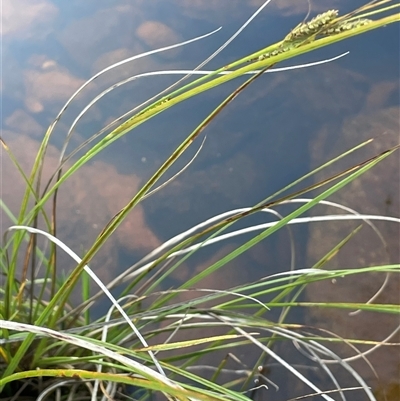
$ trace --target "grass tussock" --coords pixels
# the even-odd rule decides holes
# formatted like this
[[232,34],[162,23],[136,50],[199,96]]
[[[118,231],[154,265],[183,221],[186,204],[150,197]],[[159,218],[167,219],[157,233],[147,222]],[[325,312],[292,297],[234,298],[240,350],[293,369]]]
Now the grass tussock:
[[[316,394],[323,400],[352,399],[352,392],[362,391],[369,400],[376,399],[368,384],[347,359],[332,350],[331,344],[344,344],[355,353],[351,360],[367,360],[368,351],[358,351],[359,345],[372,349],[390,344],[395,332],[382,341],[342,338],[321,328],[290,323],[287,313],[294,308],[331,308],[390,314],[399,314],[399,305],[372,302],[348,303],[303,302],[300,297],[306,287],[313,283],[351,276],[381,273],[387,275],[381,291],[392,276],[399,273],[399,264],[384,264],[359,268],[325,269],[326,264],[359,232],[358,227],[337,243],[312,266],[300,269],[284,269],[279,273],[223,290],[199,288],[199,283],[278,230],[313,221],[359,220],[377,230],[373,221],[400,222],[398,218],[362,214],[326,199],[396,152],[396,146],[310,186],[300,186],[306,180],[371,142],[367,141],[327,162],[276,193],[268,195],[257,204],[214,216],[165,242],[110,282],[102,283],[89,266],[90,262],[129,213],[144,199],[170,183],[158,184],[164,175],[227,105],[258,78],[281,62],[383,26],[399,21],[398,4],[384,0],[372,2],[343,16],[336,10],[330,10],[301,22],[280,41],[214,71],[201,70],[208,60],[192,71],[164,71],[157,74],[184,74],[178,82],[111,123],[67,154],[67,148],[78,122],[97,101],[115,88],[137,78],[137,76],[116,83],[91,101],[74,120],[65,139],[57,168],[48,182],[42,181],[43,167],[50,138],[68,105],[98,76],[124,63],[194,41],[200,38],[126,59],[101,71],[86,82],[68,101],[45,133],[32,170],[26,174],[3,138],[0,142],[27,185],[17,216],[1,201],[2,211],[15,223],[4,233],[0,256],[2,279],[0,306],[0,399],[4,401],[27,400],[145,400],[158,399],[181,400],[248,400],[266,396],[278,387],[268,374],[268,366],[276,364],[308,390],[306,398]],[[56,209],[59,190],[71,176],[110,145],[160,113],[192,97],[242,76],[249,77],[191,132],[132,198],[104,227],[90,248],[80,257],[57,237]],[[176,288],[161,292],[162,283],[197,251],[210,245],[250,233],[254,236]],[[324,374],[330,385],[324,389],[301,367],[282,356],[281,344],[288,344],[306,361],[309,368]],[[234,224],[255,213],[269,213],[274,218],[273,222],[236,229]],[[90,310],[105,294],[113,305],[105,315],[96,320],[90,318]],[[64,251],[77,265],[66,277],[60,273],[56,257]],[[341,214],[302,217],[317,204],[338,208]],[[338,369],[353,377],[354,386],[348,389],[339,382]],[[235,38],[270,1],[267,1],[211,59]],[[294,208],[283,216],[275,208],[289,204]],[[256,354],[258,359],[252,364],[237,355]],[[34,267],[38,261],[46,268],[44,274],[36,275]],[[280,310],[279,319],[270,321],[270,310]],[[92,280],[99,286],[98,293],[90,290]],[[45,252],[41,245],[43,237],[50,243]],[[78,287],[80,299],[76,302]]]

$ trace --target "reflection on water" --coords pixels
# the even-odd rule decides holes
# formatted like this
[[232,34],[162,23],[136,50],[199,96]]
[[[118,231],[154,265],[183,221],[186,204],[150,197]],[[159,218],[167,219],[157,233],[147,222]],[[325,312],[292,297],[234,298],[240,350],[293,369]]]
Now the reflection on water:
[[[398,140],[398,54],[398,40],[395,28],[389,27],[302,59],[309,61],[351,50],[350,55],[332,64],[301,71],[266,75],[260,78],[223,111],[205,130],[207,138],[202,152],[190,168],[164,189],[137,207],[96,258],[93,266],[103,280],[108,280],[164,240],[213,215],[233,208],[250,206],[332,157],[370,137],[379,137],[366,150],[356,154],[346,166],[359,162],[396,144]],[[141,72],[162,69],[192,68],[218,47],[262,1],[141,1],[108,3],[93,1],[79,2],[3,0],[3,12],[7,17],[3,26],[3,136],[27,172],[45,130],[69,96],[91,75],[110,64],[135,54],[199,35],[223,25],[225,29],[211,38],[180,49],[142,59],[126,65],[96,81],[65,113],[53,138],[45,168],[47,176],[52,172],[69,126],[88,100],[115,82]],[[144,180],[149,177],[175,147],[239,82],[235,82],[170,110],[116,143],[67,182],[59,197],[59,234],[74,250],[87,249],[105,224],[136,192]],[[365,213],[399,215],[399,166],[395,155],[335,196],[335,200]],[[308,2],[295,3],[281,0],[273,3],[211,66],[222,65],[266,45],[270,38],[280,38],[292,26],[304,18]],[[280,232],[238,259],[217,276],[200,284],[204,287],[228,287],[247,280],[252,281],[269,273],[289,269],[287,232]],[[70,150],[113,119],[175,81],[169,77],[144,79],[121,88],[96,104],[78,126],[71,143]],[[372,230],[365,227],[330,264],[331,268],[398,262],[398,226],[393,223],[378,225],[387,243],[384,247]],[[305,316],[299,315],[295,319],[326,328],[346,337],[382,339],[396,326],[396,319],[386,315],[374,316],[363,313],[353,316],[335,310],[313,310]],[[297,267],[309,266],[349,233],[355,225],[341,223],[296,228]],[[343,280],[336,283],[320,283],[310,287],[306,295],[308,300],[343,299],[366,301],[379,287],[384,277],[374,275]],[[372,354],[370,359],[381,379],[377,381],[367,365],[359,366],[363,374],[380,394],[398,389],[399,355],[388,347]],[[23,192],[23,183],[4,152],[1,156],[2,180],[2,198],[15,213]],[[213,248],[184,265],[171,280],[177,286],[240,243],[236,242]],[[378,302],[398,302],[399,283],[392,279]],[[271,368],[271,378],[284,386],[288,375],[278,368]],[[357,6],[360,2],[331,1],[324,8]],[[271,399],[281,399],[286,394],[271,392]],[[71,267],[70,261],[64,260],[66,270]],[[1,231],[10,221],[3,219]],[[251,355],[250,365],[258,356]],[[296,396],[306,389],[296,389]]]

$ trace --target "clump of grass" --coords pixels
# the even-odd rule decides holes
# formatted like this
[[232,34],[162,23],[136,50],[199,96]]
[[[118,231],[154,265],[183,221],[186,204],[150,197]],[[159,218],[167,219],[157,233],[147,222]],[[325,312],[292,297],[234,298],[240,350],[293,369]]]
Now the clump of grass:
[[[101,74],[120,64],[149,54],[142,54],[109,67],[87,81],[69,100],[46,132],[31,172],[26,176],[4,140],[3,146],[26,181],[26,190],[18,216],[13,216],[2,202],[3,211],[16,223],[4,235],[0,258],[5,283],[1,290],[0,393],[2,400],[35,399],[124,400],[129,390],[134,399],[148,399],[151,394],[160,394],[171,400],[248,400],[267,386],[274,386],[263,372],[266,361],[274,360],[316,394],[329,401],[336,392],[344,399],[347,391],[356,391],[341,387],[330,367],[333,362],[341,367],[358,382],[356,390],[364,391],[369,400],[375,399],[369,387],[347,361],[331,351],[325,343],[343,342],[354,348],[361,341],[339,338],[332,334],[286,322],[288,310],[296,306],[346,308],[398,314],[398,305],[340,303],[327,305],[298,302],[298,298],[306,285],[322,280],[356,274],[370,274],[374,272],[399,273],[399,265],[325,271],[324,266],[358,231],[352,232],[311,268],[285,271],[258,281],[223,290],[193,289],[202,280],[281,228],[309,221],[300,217],[314,206],[326,202],[327,198],[392,154],[396,147],[310,187],[281,197],[311,175],[351,154],[355,148],[332,160],[256,205],[213,217],[169,240],[105,286],[87,264],[138,203],[158,190],[158,181],[195,140],[220,111],[262,74],[280,62],[399,20],[399,15],[393,13],[397,6],[385,0],[373,2],[351,13],[340,16],[338,11],[332,10],[299,24],[281,41],[215,71],[205,72],[199,68],[189,73],[205,75],[186,84],[183,80],[114,121],[68,155],[66,149],[78,121],[93,104],[113,89],[137,77],[120,82],[99,95],[79,114],[68,132],[58,166],[51,180],[43,187],[41,177],[49,139],[62,114],[78,93]],[[58,190],[69,177],[112,143],[158,114],[183,101],[246,74],[251,77],[231,94],[196,127],[130,201],[104,228],[88,251],[80,258],[54,235],[56,231],[55,211]],[[255,236],[175,289],[157,292],[161,282],[197,251],[213,243],[251,231],[260,231]],[[283,340],[301,348],[307,360],[326,373],[333,386],[329,391],[321,388],[274,350],[274,345]],[[274,213],[276,221],[267,225],[255,226],[234,232],[223,233],[236,222],[258,212]],[[88,311],[102,294],[106,294],[113,304],[107,315],[96,321],[90,321]],[[57,248],[67,252],[78,265],[61,281],[56,262]],[[234,356],[241,347],[245,349],[254,347],[260,355],[253,367]],[[302,202],[301,206],[286,216],[279,215],[273,207],[289,202]],[[368,221],[385,218],[378,216],[366,216],[347,210],[343,218]],[[203,356],[229,354],[217,365],[202,364]],[[39,235],[47,238],[52,245],[49,254],[43,253],[37,245]],[[38,258],[46,265],[45,277],[35,277],[33,267]],[[284,308],[278,322],[269,321],[267,312],[273,308]],[[79,304],[72,302],[71,295],[78,283],[82,283],[82,298]],[[89,277],[99,285],[101,291],[90,296]],[[316,188],[322,191],[310,200],[298,198]],[[67,162],[84,147],[87,152],[68,167]],[[120,284],[126,284],[116,300],[110,291]],[[191,292],[190,301],[178,301],[177,294]],[[46,214],[45,205],[53,200],[53,215]],[[195,374],[199,370],[212,373],[207,380],[203,374]],[[45,230],[38,229],[39,218],[44,220]],[[213,330],[221,334],[200,336]],[[378,19],[372,19],[381,12],[388,14]],[[95,144],[91,143],[101,135],[105,135]]]

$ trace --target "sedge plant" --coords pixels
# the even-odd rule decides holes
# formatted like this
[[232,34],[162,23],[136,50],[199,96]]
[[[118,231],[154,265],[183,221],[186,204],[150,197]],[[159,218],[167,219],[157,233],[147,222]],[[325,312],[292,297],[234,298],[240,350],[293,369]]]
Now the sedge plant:
[[[89,266],[92,259],[128,215],[141,201],[169,183],[159,184],[160,180],[226,106],[252,83],[282,62],[346,39],[399,21],[398,5],[386,0],[372,2],[344,16],[336,10],[330,10],[301,22],[280,41],[213,71],[202,71],[203,63],[193,71],[165,71],[157,74],[184,74],[178,82],[109,124],[71,152],[66,151],[76,125],[89,108],[115,88],[140,77],[136,76],[117,83],[99,95],[86,106],[71,125],[61,152],[58,166],[47,183],[41,179],[49,141],[66,108],[85,87],[103,73],[119,65],[175,46],[156,50],[130,58],[107,68],[88,80],[68,101],[45,133],[31,171],[26,174],[3,138],[1,144],[24,179],[26,187],[18,215],[14,216],[6,204],[1,200],[2,211],[14,222],[4,234],[1,252],[2,283],[0,305],[0,400],[104,400],[145,399],[192,400],[251,400],[259,392],[275,385],[264,371],[265,360],[273,360],[304,384],[312,395],[318,395],[326,400],[351,399],[353,391],[363,391],[368,400],[376,400],[373,392],[349,362],[332,351],[327,343],[344,343],[356,351],[361,340],[345,339],[317,328],[312,329],[288,322],[288,310],[297,307],[328,307],[399,314],[399,305],[368,303],[309,303],[299,301],[299,295],[310,283],[347,276],[381,272],[398,275],[400,264],[351,269],[325,270],[325,265],[359,230],[354,230],[312,267],[286,271],[252,282],[221,290],[198,288],[196,284],[278,230],[313,220],[361,220],[375,229],[373,220],[384,220],[399,223],[400,219],[360,214],[341,205],[329,203],[329,197],[396,152],[395,147],[353,166],[322,181],[295,191],[305,180],[371,142],[367,141],[335,158],[255,205],[214,216],[170,239],[108,283],[102,283]],[[57,238],[56,208],[58,191],[71,176],[110,145],[169,108],[240,77],[249,78],[235,90],[192,131],[123,208],[104,227],[90,248],[80,257]],[[197,251],[217,242],[252,232],[254,236],[176,288],[162,292],[160,285]],[[333,386],[329,391],[322,388],[274,350],[279,341],[295,344],[317,368],[323,371]],[[227,232],[229,227],[255,213],[270,213],[276,218],[274,222]],[[316,204],[328,204],[343,210],[343,215],[301,217]],[[92,322],[88,311],[105,294],[113,304],[106,315]],[[57,253],[63,250],[76,262],[76,267],[63,278],[57,264]],[[343,388],[331,367],[332,363],[346,371],[358,384],[353,388]],[[237,349],[257,348],[260,357],[252,366],[236,357]],[[203,356],[227,355],[213,366],[201,364]],[[276,211],[276,206],[288,203],[297,207],[285,217]],[[33,270],[37,260],[45,266],[44,277],[36,277]],[[71,295],[78,285],[82,286],[81,302],[77,306]],[[270,321],[268,311],[281,307],[282,313],[277,321]],[[46,253],[39,245],[43,236],[51,245]],[[101,288],[97,293],[90,294],[91,279]],[[238,33],[270,2],[266,1]],[[190,294],[189,301],[179,301],[178,294]],[[52,203],[52,213],[47,213],[45,207]],[[317,195],[306,197],[312,190],[318,190]],[[357,352],[357,358],[366,358],[365,353]],[[118,296],[111,295],[124,284]],[[381,345],[370,341],[371,348]],[[44,221],[44,227],[39,228],[39,221]],[[76,154],[82,154],[71,163]]]

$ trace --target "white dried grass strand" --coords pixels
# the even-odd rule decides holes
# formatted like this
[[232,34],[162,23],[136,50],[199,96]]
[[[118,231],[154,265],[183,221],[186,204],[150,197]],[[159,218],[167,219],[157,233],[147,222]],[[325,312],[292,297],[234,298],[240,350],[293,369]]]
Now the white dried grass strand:
[[[400,223],[400,218],[376,215],[352,215],[336,215],[316,216],[291,219],[287,224],[300,224],[316,222],[335,221],[364,220],[374,220],[392,222]],[[170,258],[186,254],[198,248],[202,248],[236,236],[246,234],[255,231],[264,230],[273,226],[279,223],[279,221],[273,221],[275,222],[266,223],[249,227],[244,229],[238,230],[212,238],[202,243],[198,243],[191,246],[175,252],[167,257]],[[130,280],[134,277],[146,271],[154,262],[154,260],[137,269],[131,273],[122,278],[123,281]],[[162,245],[163,248],[168,242],[168,241]]]
[[76,383],[76,380],[72,379],[69,379],[65,380],[58,381],[55,383],[51,384],[43,390],[37,398],[36,401],[42,401],[53,391],[58,388],[72,383]]
[[[192,75],[207,75],[212,73],[215,71],[207,70],[164,70],[138,74],[112,85],[98,95],[85,107],[74,121],[69,130],[68,136],[79,121],[88,110],[99,100],[108,93],[120,86],[140,78],[155,76],[172,75],[183,75],[187,76]],[[61,168],[65,163],[85,146],[86,146],[113,126],[120,121],[128,117],[136,111],[158,97],[166,91],[165,90],[148,100],[135,107],[116,119],[103,128],[97,133],[83,143],[66,157],[62,161],[59,168]],[[349,52],[345,52],[337,56],[327,59],[291,66],[270,69],[264,72],[263,74],[280,72],[307,68],[335,61],[349,54]],[[253,75],[260,72],[260,70],[253,70],[242,74],[245,75]],[[227,71],[219,72],[217,75],[228,75],[235,71]]]
[[[305,384],[318,393],[323,398],[328,401],[335,401],[334,399],[324,394],[322,390],[317,386],[309,380],[302,374],[294,368],[282,358],[277,354],[255,338],[247,333],[246,331],[239,327],[233,324],[230,324],[233,329],[243,335],[278,362],[282,366],[284,367]],[[225,317],[219,316],[218,315],[217,319],[225,320]]]
[[[120,313],[131,328],[135,333],[145,348],[149,346],[139,331],[113,296],[110,292],[88,265],[84,265],[84,269],[94,281],[98,284],[101,289],[107,296]],[[7,229],[10,230],[25,230],[31,233],[43,235],[58,246],[79,264],[82,261],[80,257],[68,247],[61,241],[57,238],[50,234],[42,230],[36,228],[25,226],[12,226]],[[166,376],[161,366],[151,351],[148,351],[149,355],[153,361],[160,374]]]
[[[223,27],[220,27],[206,34],[184,41],[178,43],[142,53],[125,59],[111,65],[105,68],[93,76],[77,89],[74,93],[68,100],[62,108],[54,121],[50,127],[51,132],[53,130],[55,125],[58,121],[63,113],[67,108],[74,98],[86,87],[92,82],[100,76],[109,71],[122,65],[135,60],[154,54],[179,47],[184,45],[189,44],[207,37],[219,31]],[[59,162],[61,163],[65,152],[72,129],[70,128],[64,145],[60,154]]]
[[194,70],[187,72],[187,74],[176,82],[166,88],[154,96],[142,103],[139,107],[141,107],[147,104],[156,99],[162,95],[170,91],[177,86],[186,79],[195,74],[195,72],[200,70],[206,64],[213,59],[229,45],[256,17],[272,0],[266,0],[248,19],[233,35],[214,52],[207,58],[198,65]]
[[136,361],[125,356],[110,350],[104,346],[99,345],[63,332],[59,332],[48,328],[22,323],[12,321],[0,320],[0,328],[9,330],[32,333],[47,337],[51,337],[61,341],[69,343],[79,347],[84,348],[114,360],[146,377],[150,377],[155,380],[162,382],[166,385],[176,389],[180,389],[180,387],[163,375],[144,365],[143,365]]
[[[333,360],[337,362],[353,376],[364,390],[368,396],[371,401],[376,401],[376,400],[371,390],[356,370],[351,367],[345,360],[341,358],[328,348],[322,344],[314,340],[304,341],[302,339],[303,336],[299,333],[280,327],[274,329],[283,336],[284,333],[295,341],[299,341],[301,345],[309,349],[313,349],[323,355],[329,356]],[[326,363],[325,360],[319,358],[318,361],[324,364]]]

